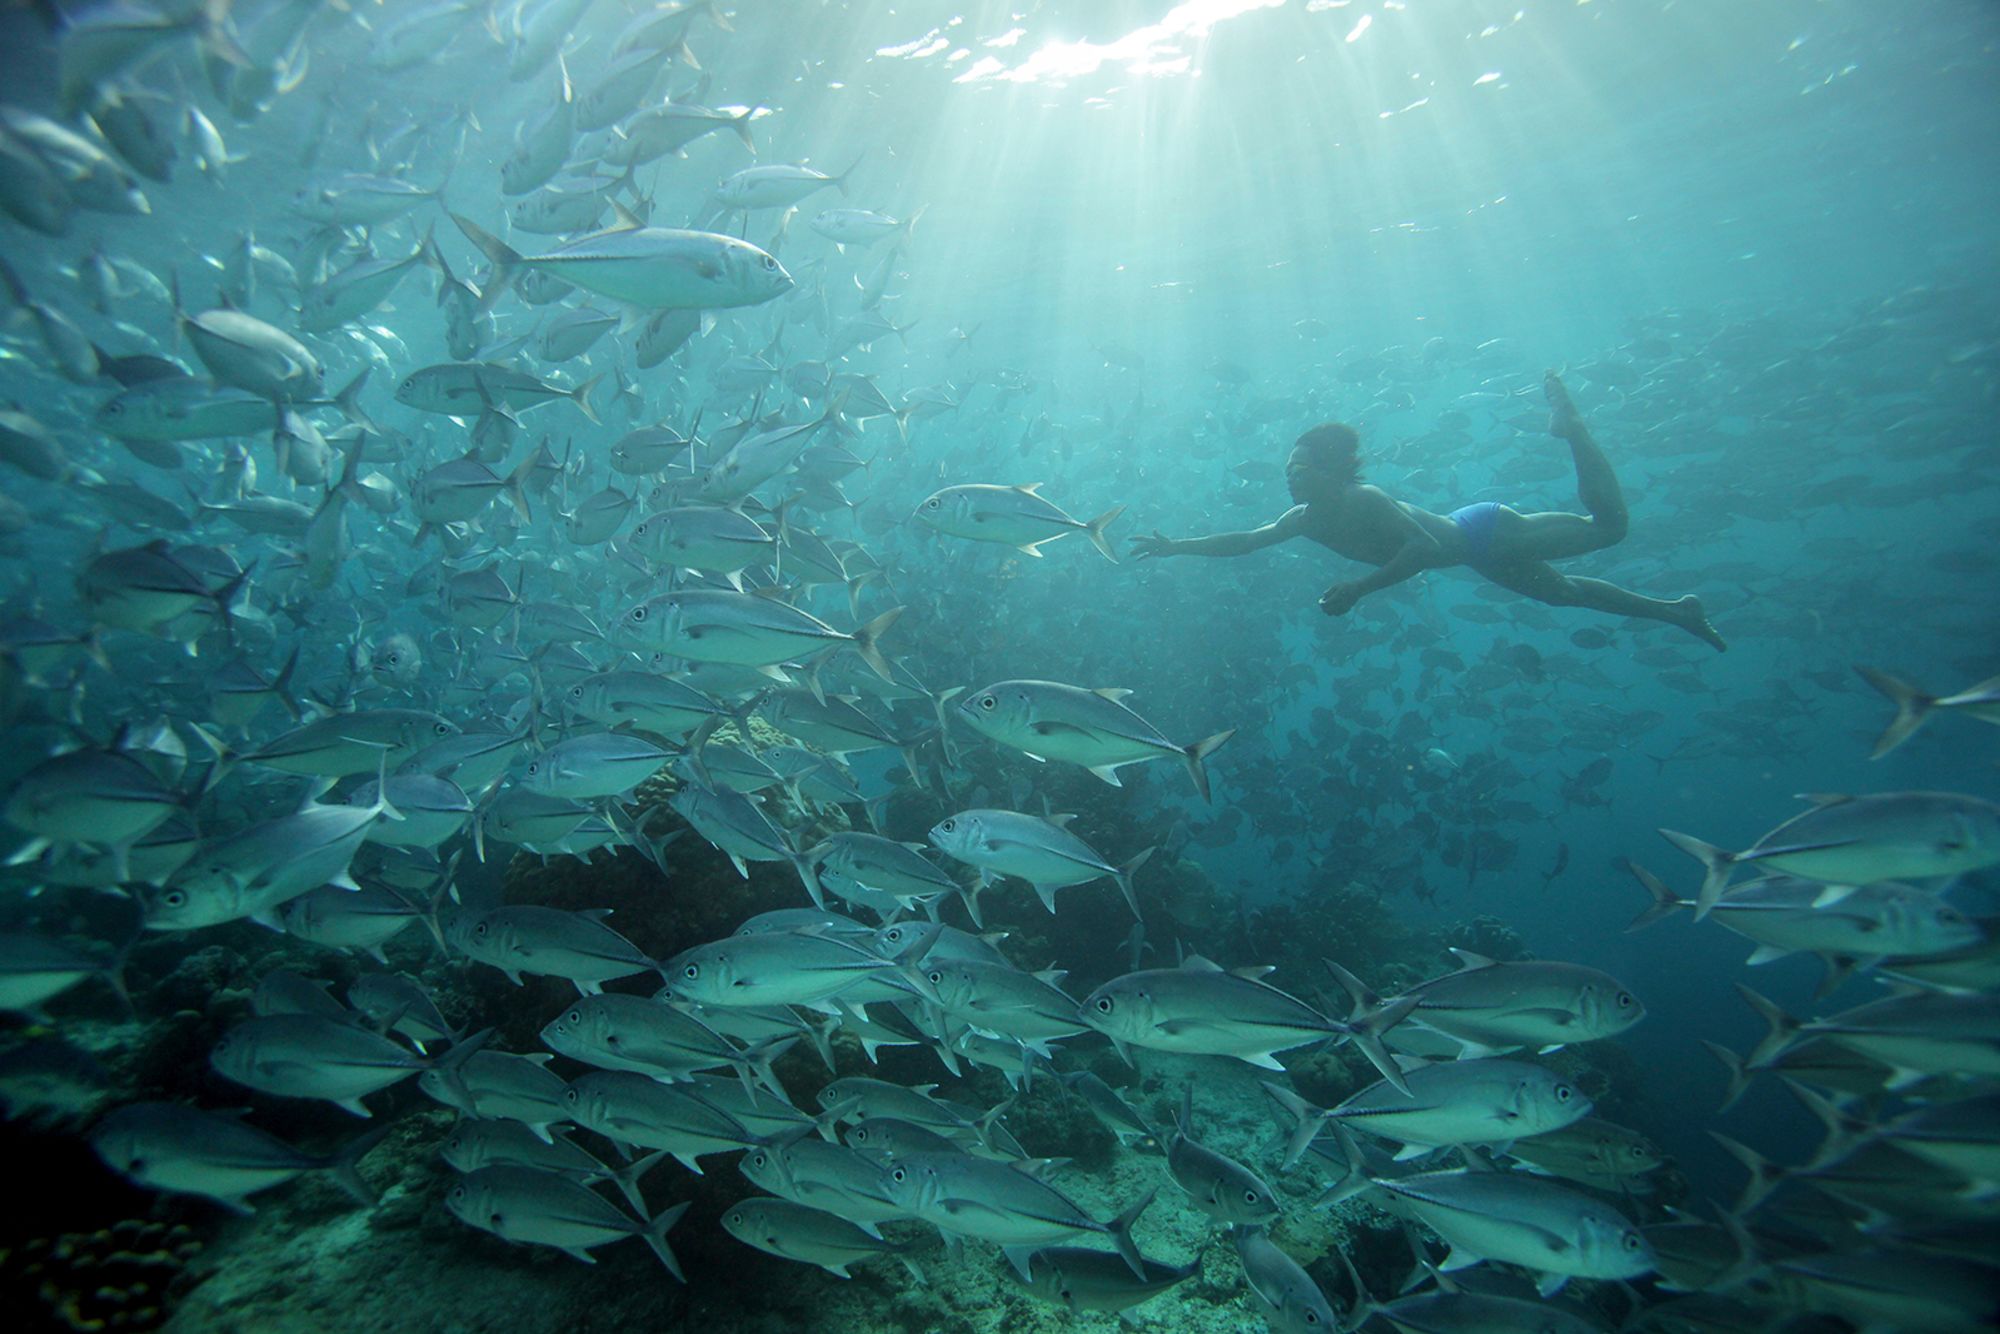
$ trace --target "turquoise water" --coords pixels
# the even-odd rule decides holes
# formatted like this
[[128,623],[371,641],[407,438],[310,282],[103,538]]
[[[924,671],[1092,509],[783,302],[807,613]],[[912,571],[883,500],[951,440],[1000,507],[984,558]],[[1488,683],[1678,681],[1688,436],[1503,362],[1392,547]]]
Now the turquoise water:
[[[35,1328],[594,1329],[645,1321],[731,1329],[1111,1328],[1091,1298],[1008,1281],[1038,1246],[1113,1247],[1103,1227],[1158,1188],[1131,1241],[1183,1277],[1130,1312],[1154,1329],[1353,1327],[1510,1328],[1528,1299],[1590,1327],[1972,1329],[1991,1317],[1992,900],[1995,625],[1995,20],[1981,4],[1258,3],[660,5],[607,1],[236,4],[0,13],[0,250],[15,275],[0,331],[0,700],[8,730],[2,1099],[9,1158],[51,1189],[8,1213],[0,1277]],[[1516,1127],[1403,1160],[1303,1141],[1261,1080],[1331,1108],[1395,1067],[1370,1024],[1409,1062],[1535,1062],[1643,1146],[1641,1170],[1557,1170]],[[854,1076],[927,1087],[952,1151],[1072,1162],[1039,1172],[1086,1222],[1029,1228],[975,1187],[980,1224],[945,1190],[889,1209],[757,1172],[746,1158],[853,1133],[877,1108],[822,1090]],[[1628,931],[1649,900],[1629,863],[1693,900],[1703,869],[1656,830],[1747,853],[1814,795],[1916,792],[1887,829],[1831,806],[1811,858],[1749,858],[1735,882],[1792,874],[1784,925],[1747,927],[1746,899]],[[1479,959],[1575,963],[1644,1005],[1643,1023],[1508,990],[1528,1036],[1481,1046],[1394,999]],[[683,967],[762,912],[812,909],[803,878],[839,917],[764,923],[869,979],[782,991],[759,1028]],[[1268,1053],[1242,1027],[1270,993],[1239,988],[1133,1042],[1089,998],[1192,956],[1254,969],[1318,1025]],[[798,1112],[706,1140],[607,1122],[581,1101],[605,1065],[724,1106],[764,1067]],[[716,1028],[705,1057],[581,1061],[543,1030],[598,984]],[[850,1279],[742,1243],[729,1212],[776,1182],[844,1228],[882,1223]],[[1188,1088],[1192,1137],[1263,1177],[1285,1271],[1190,1192],[1162,1153]],[[465,1114],[555,1128],[604,1170],[494,1178],[439,1156]],[[1560,1194],[1554,1224],[1515,1197],[1475,1236],[1391,1187],[1472,1161]],[[1052,967],[1062,1019],[925,980],[930,920],[990,937],[993,988]],[[1057,873],[963,843],[943,823],[985,809],[1088,845]],[[1355,427],[1362,492],[1287,488],[1293,440],[1325,421]],[[891,838],[932,868],[902,906],[831,858],[853,831]],[[176,1121],[157,1104],[226,1114],[300,1151],[252,1183],[223,1175],[225,1121]],[[1501,518],[1487,550],[1466,505],[1580,514],[1579,468],[1611,469],[1630,522]],[[1651,1258],[1625,1270],[1523,1240],[1611,1216]],[[1157,1139],[1123,1143],[1060,1078],[1088,1070],[1117,1090]],[[1539,558],[1656,600],[1643,620],[1584,607]],[[1399,1302],[1415,1244],[1471,1296]],[[535,1210],[552,1199],[622,1221],[566,1242]],[[1888,985],[1925,990],[1886,1040],[1861,1032]],[[1736,983],[1816,1026],[1776,1040]],[[684,1284],[632,1237],[683,1203],[664,1239]],[[1550,393],[1569,395],[1590,443],[1550,434]],[[1819,945],[1750,967],[1756,929]],[[476,1092],[469,1049],[530,1092]],[[1738,1099],[1708,1044],[1761,1067]],[[1769,1193],[1744,1188],[1746,1155],[1784,1165]],[[979,712],[987,697],[1034,696],[1025,721]],[[482,1212],[457,1191],[540,1190]],[[378,957],[352,911],[388,913]],[[1323,958],[1373,991],[1356,1008]],[[871,933],[914,922],[912,954]]]

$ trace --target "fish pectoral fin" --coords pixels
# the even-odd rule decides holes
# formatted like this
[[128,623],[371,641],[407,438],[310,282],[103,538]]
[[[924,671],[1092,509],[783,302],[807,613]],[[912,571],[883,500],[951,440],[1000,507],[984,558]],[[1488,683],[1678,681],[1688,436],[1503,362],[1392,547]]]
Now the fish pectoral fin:
[[1437,1266],[1440,1272],[1448,1273],[1474,1266],[1482,1262],[1483,1257],[1473,1255],[1454,1247],[1442,1263]]
[[1089,766],[1089,772],[1103,782],[1111,786],[1122,788],[1122,784],[1117,773],[1117,765],[1105,765],[1103,766]]
[[1510,1012],[1515,1015],[1532,1018],[1538,1021],[1549,1023],[1559,1027],[1569,1027],[1577,1022],[1578,1017],[1574,1012],[1559,1008],[1550,1007],[1526,1009]]

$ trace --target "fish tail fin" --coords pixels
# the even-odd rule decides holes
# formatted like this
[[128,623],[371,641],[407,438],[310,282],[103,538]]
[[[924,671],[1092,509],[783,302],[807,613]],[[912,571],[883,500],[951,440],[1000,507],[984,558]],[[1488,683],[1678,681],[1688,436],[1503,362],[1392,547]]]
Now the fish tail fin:
[[1327,1112],[1311,1103],[1287,1086],[1266,1080],[1260,1081],[1267,1094],[1287,1113],[1295,1118],[1298,1123],[1288,1143],[1282,1166],[1288,1171],[1303,1154],[1326,1122]]
[[829,1015],[822,1023],[808,1025],[808,1035],[829,1073],[835,1072],[836,1066],[831,1041],[832,1034],[839,1026],[839,1015]]
[[1341,1149],[1346,1165],[1343,1175],[1325,1190],[1316,1202],[1317,1208],[1343,1201],[1367,1191],[1372,1184],[1367,1174],[1364,1157],[1351,1131],[1339,1120],[1333,1120],[1329,1124]]
[[1784,1169],[1774,1164],[1754,1150],[1727,1135],[1711,1130],[1708,1135],[1746,1168],[1749,1177],[1743,1192],[1732,1212],[1738,1217],[1751,1211],[1782,1183],[1786,1174]]
[[822,887],[817,877],[815,864],[810,856],[805,853],[793,852],[789,859],[803,883],[814,906],[822,912],[827,911],[826,903]]
[[1675,847],[1700,861],[1704,869],[1704,881],[1696,897],[1694,917],[1698,921],[1705,918],[1725,889],[1736,859],[1736,855],[1688,835],[1660,828],[1661,835]]
[[608,1177],[640,1218],[647,1217],[648,1208],[640,1189],[640,1181],[660,1160],[668,1156],[666,1150],[658,1150],[610,1173]]
[[358,1170],[358,1162],[375,1148],[394,1129],[394,1125],[384,1125],[361,1135],[345,1144],[325,1165],[335,1183],[364,1206],[372,1207],[379,1201],[379,1193],[362,1178]]
[[188,722],[187,727],[211,751],[213,762],[197,795],[204,797],[218,786],[235,768],[240,761],[230,746],[209,728],[198,723]]
[[1783,1082],[1801,1104],[1821,1121],[1827,1133],[1807,1170],[1843,1157],[1871,1131],[1869,1123],[1853,1115],[1844,1108],[1795,1080],[1786,1078]]
[[1143,920],[1133,884],[1133,876],[1154,854],[1156,847],[1149,846],[1118,868],[1115,874],[1116,881],[1136,920]]
[[605,373],[600,373],[576,386],[567,396],[590,422],[597,425],[603,425],[595,407],[590,401],[590,395],[605,378]]
[[847,181],[868,155],[865,150],[856,156],[845,170],[833,178],[833,183],[836,189],[844,195],[847,191]]
[[452,892],[456,870],[465,850],[460,846],[445,866],[420,915],[423,922],[437,946],[441,958],[450,959],[451,950],[442,930],[440,915],[444,904]]
[[235,0],[203,0],[192,22],[198,36],[198,43],[204,52],[240,69],[251,69],[255,62],[244,50],[229,29],[228,19]]
[[1204,802],[1211,801],[1210,786],[1204,763],[1207,757],[1233,737],[1236,730],[1232,728],[1212,735],[1187,748],[1183,753],[1191,779]]
[[729,119],[729,128],[736,134],[753,157],[757,155],[757,147],[751,132],[751,123],[758,111],[762,109],[760,105],[753,105],[746,108],[739,114]]
[[1322,962],[1335,979],[1348,994],[1357,1010],[1381,1007],[1384,1003],[1382,997],[1369,988],[1355,975],[1333,960],[1323,958]]
[[447,214],[471,243],[485,255],[492,267],[492,274],[480,292],[479,308],[482,314],[491,310],[523,264],[523,257],[499,239],[456,212]]
[[1134,1204],[1119,1214],[1108,1226],[1108,1231],[1119,1252],[1134,1274],[1144,1282],[1146,1276],[1145,1264],[1131,1235],[1131,1227],[1152,1203],[1157,1194],[1157,1189],[1149,1191]]
[[296,722],[303,721],[303,711],[293,690],[293,683],[299,659],[301,646],[295,645],[282,668],[272,682],[272,691],[289,716]]
[[1126,507],[1122,504],[1113,507],[1088,522],[1085,526],[1086,535],[1103,556],[1114,564],[1119,564],[1119,557],[1108,539],[1106,531],[1109,525],[1123,513]]
[[893,682],[894,678],[888,660],[881,655],[878,645],[880,637],[903,615],[905,608],[898,606],[879,615],[855,631],[852,637],[854,649],[882,680]]
[[233,643],[236,638],[234,615],[239,597],[247,587],[257,562],[253,561],[238,574],[215,591],[211,596],[226,637]]
[[525,487],[525,483],[535,471],[541,457],[539,451],[530,451],[522,461],[506,478],[504,492],[509,503],[524,522],[532,522],[532,515]]
[[737,1070],[742,1076],[746,1090],[754,1096],[756,1091],[752,1083],[753,1079],[782,1100],[789,1101],[789,1095],[775,1073],[774,1062],[798,1043],[800,1036],[793,1034],[768,1040],[756,1046],[745,1049]]
[[1627,859],[1622,864],[1649,893],[1652,899],[1651,905],[1634,918],[1625,930],[1629,933],[1638,931],[1673,914],[1687,904],[1655,875],[1642,866]]
[[1733,1050],[1713,1041],[1703,1040],[1703,1045],[1724,1067],[1729,1079],[1723,1102],[1717,1109],[1718,1113],[1725,1112],[1735,1104],[1749,1085],[1751,1074],[1744,1059]]
[[1746,1067],[1754,1069],[1764,1066],[1792,1043],[1801,1030],[1801,1023],[1776,1004],[1747,986],[1738,982],[1736,990],[1766,1023],[1768,1031],[1745,1060]]
[[[333,404],[345,419],[378,435],[382,433],[369,414],[359,404],[359,396],[368,381],[373,366],[364,366],[347,385],[336,392]],[[353,457],[358,467],[360,452],[357,444]]]
[[391,801],[387,792],[387,762],[390,751],[389,747],[383,745],[378,754],[378,773],[376,797],[371,809],[378,817],[400,822],[407,818]]
[[438,1072],[448,1091],[458,1100],[456,1105],[472,1105],[474,1100],[471,1091],[464,1083],[463,1068],[472,1055],[485,1047],[497,1031],[489,1026],[463,1038],[436,1059],[432,1068]]
[[642,1234],[647,1244],[670,1274],[678,1281],[685,1284],[685,1276],[677,1259],[667,1243],[666,1237],[668,1232],[689,1207],[690,1201],[684,1201],[663,1211],[647,1223]]
[[1409,1090],[1402,1068],[1387,1049],[1382,1037],[1417,1008],[1418,998],[1406,996],[1373,1006],[1358,1004],[1345,1024],[1345,1037],[1353,1042],[1393,1087],[1408,1096]]
[[1866,682],[1889,699],[1896,706],[1895,716],[1876,741],[1870,755],[1871,760],[1879,759],[1899,747],[1915,733],[1927,718],[1937,700],[1911,684],[1885,672],[1857,664],[1854,669]]

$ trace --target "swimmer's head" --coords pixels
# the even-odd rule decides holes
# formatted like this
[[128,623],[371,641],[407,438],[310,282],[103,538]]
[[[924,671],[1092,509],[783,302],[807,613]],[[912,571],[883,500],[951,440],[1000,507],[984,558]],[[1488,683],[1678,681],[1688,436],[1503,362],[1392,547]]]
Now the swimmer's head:
[[1295,503],[1306,504],[1327,499],[1358,480],[1360,474],[1359,435],[1352,427],[1339,423],[1324,423],[1313,427],[1297,438],[1287,460],[1286,473],[1288,488]]

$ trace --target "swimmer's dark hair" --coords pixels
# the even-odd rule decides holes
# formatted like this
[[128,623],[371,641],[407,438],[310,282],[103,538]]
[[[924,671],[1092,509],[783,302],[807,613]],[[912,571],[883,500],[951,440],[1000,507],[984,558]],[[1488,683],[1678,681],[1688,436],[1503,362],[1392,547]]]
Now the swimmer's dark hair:
[[[1358,482],[1361,474],[1360,439],[1354,428],[1343,423],[1330,423],[1316,425],[1297,437],[1293,448],[1308,457],[1315,471],[1324,474],[1327,482],[1336,488]],[[1295,480],[1292,484],[1293,499],[1299,503],[1306,503],[1312,498],[1301,494]]]

